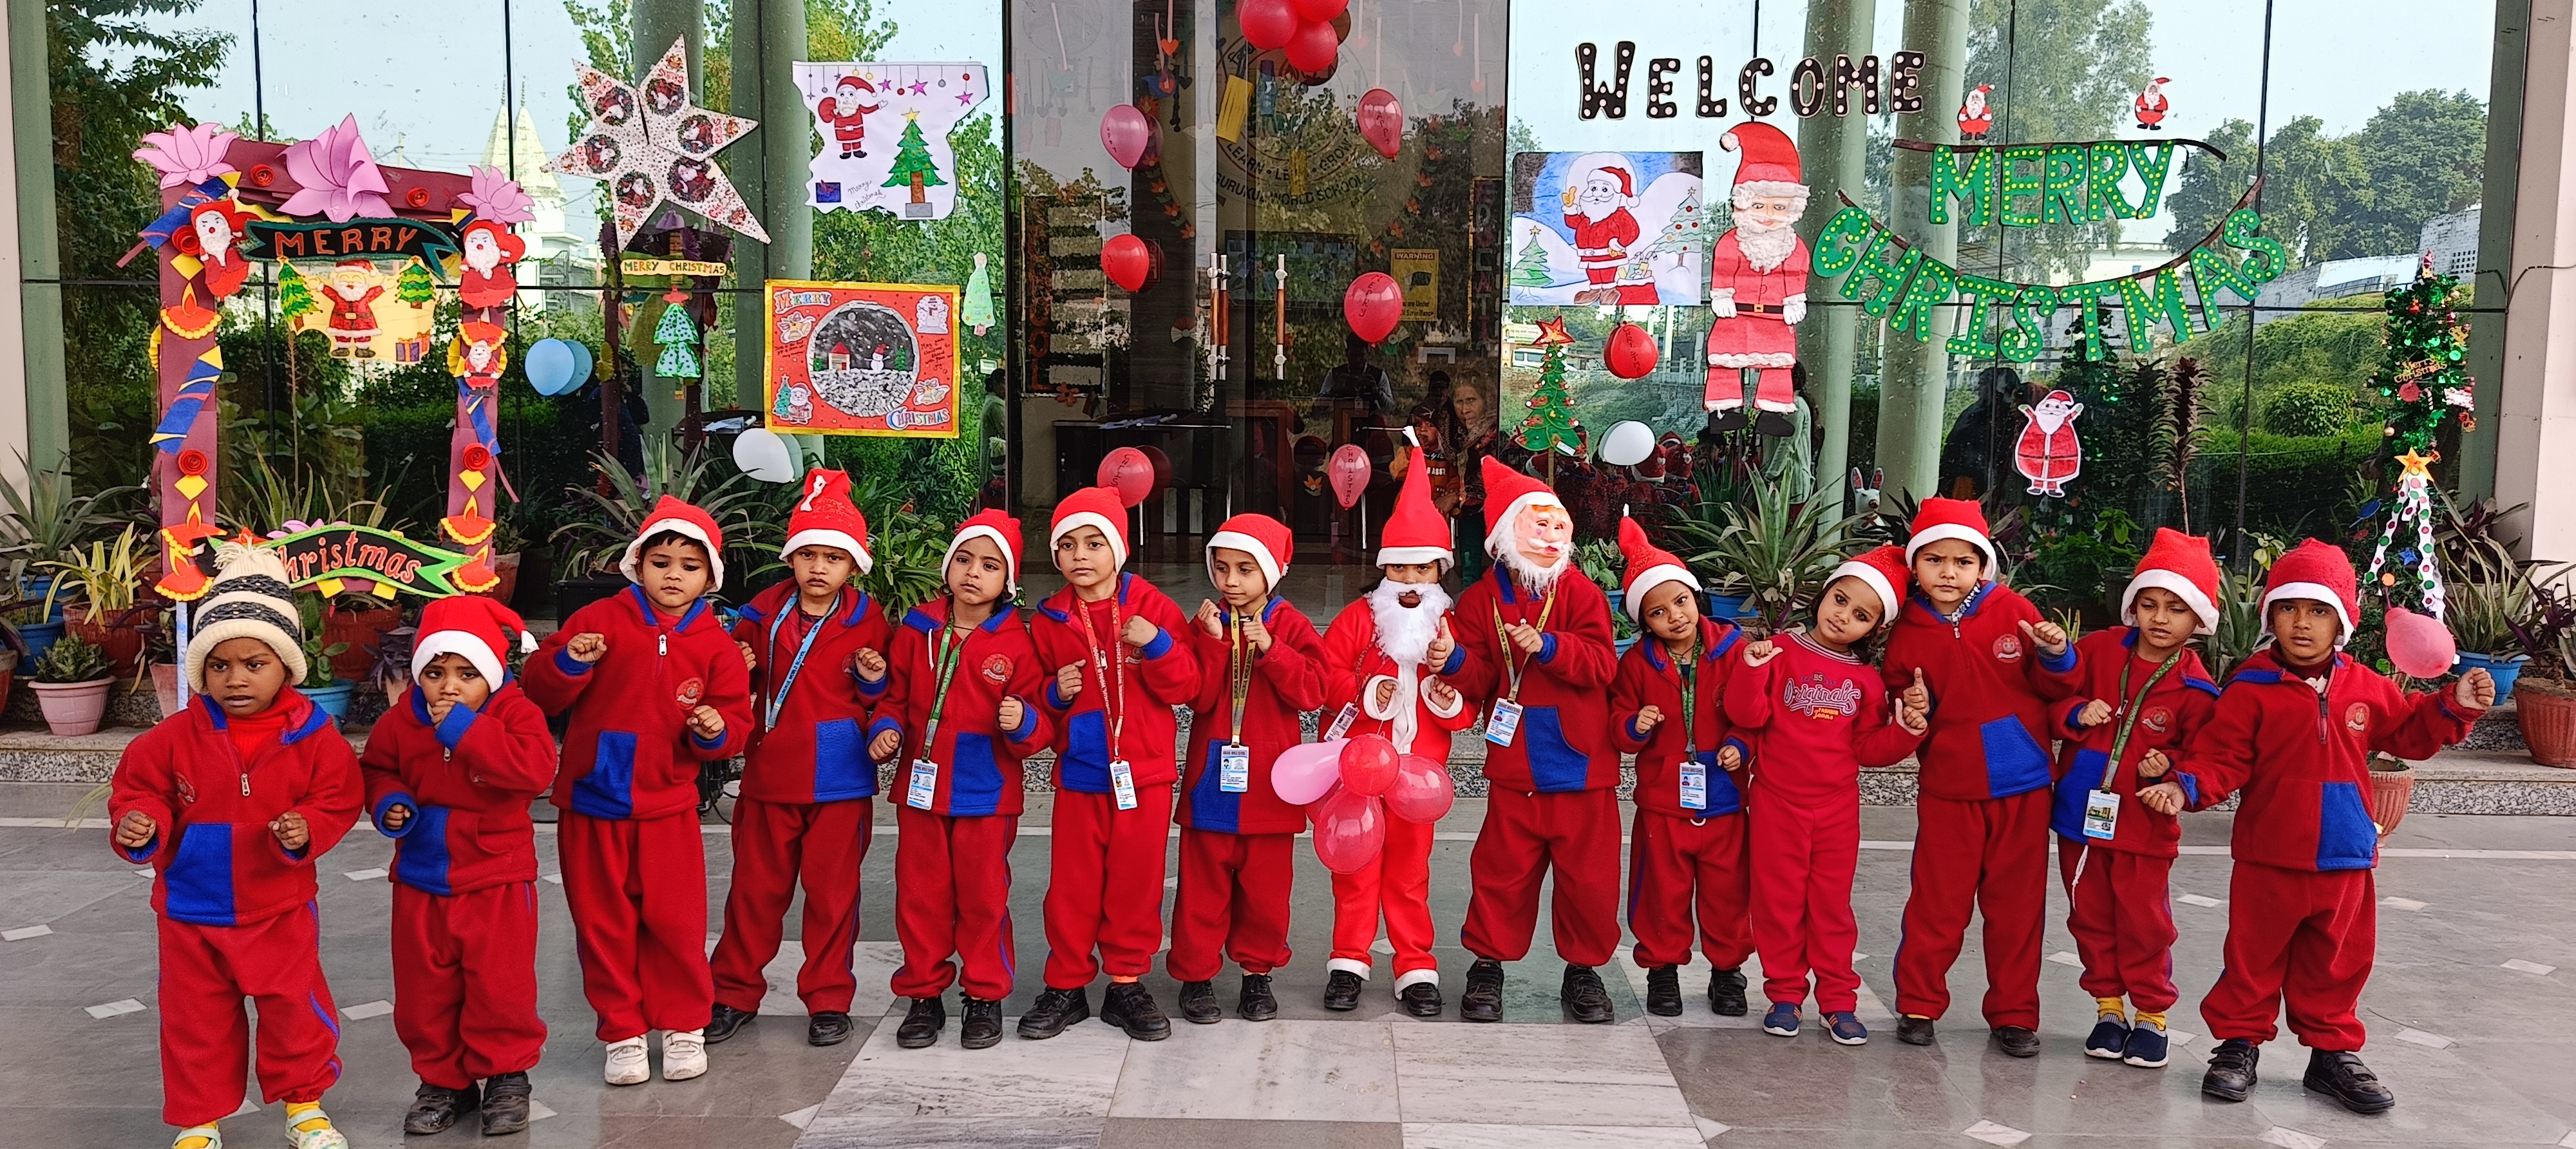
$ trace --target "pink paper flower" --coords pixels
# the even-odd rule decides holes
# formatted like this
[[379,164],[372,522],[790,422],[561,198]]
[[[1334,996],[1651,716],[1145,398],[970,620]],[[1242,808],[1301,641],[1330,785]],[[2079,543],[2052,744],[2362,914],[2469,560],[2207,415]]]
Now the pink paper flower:
[[230,145],[238,135],[213,124],[200,124],[193,127],[173,127],[170,131],[149,133],[142,137],[145,146],[132,153],[133,157],[153,167],[161,176],[159,185],[163,188],[198,185],[210,179],[233,173],[238,170],[224,160]]
[[508,179],[500,168],[479,165],[470,167],[471,189],[456,198],[471,208],[479,218],[509,225],[534,219],[532,211],[533,200],[516,181]]
[[338,223],[361,215],[384,217],[393,215],[393,209],[383,196],[389,189],[360,132],[353,114],[315,138],[286,147],[282,159],[299,188],[282,206],[282,213],[293,216],[323,215]]

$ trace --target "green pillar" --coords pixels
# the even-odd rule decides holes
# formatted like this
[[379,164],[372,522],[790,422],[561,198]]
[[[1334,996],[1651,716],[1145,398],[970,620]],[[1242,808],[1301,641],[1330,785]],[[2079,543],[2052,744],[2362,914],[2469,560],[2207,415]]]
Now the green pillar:
[[[674,39],[684,39],[691,90],[703,98],[702,54],[704,21],[702,0],[633,0],[630,27],[635,82],[640,83]],[[652,436],[666,434],[681,420],[683,408],[678,392],[683,382],[662,377],[652,371],[659,353],[650,337],[661,306],[654,304],[638,310],[635,351],[638,356],[650,421],[645,442],[652,443]]]
[[[1882,342],[1882,383],[1877,455],[1889,489],[1905,490],[1918,497],[1934,494],[1944,420],[1948,356],[1944,346],[1955,320],[1951,308],[1936,309],[1928,341],[1892,333]],[[1969,0],[1910,0],[1905,10],[1901,47],[1926,53],[1928,60],[1921,73],[1922,109],[1896,117],[1897,137],[1952,144],[1959,140],[1955,113],[1962,100]],[[1898,149],[1891,160],[1892,227],[1896,234],[1912,239],[1925,256],[1955,265],[1958,245],[1956,222],[1934,226],[1927,219],[1929,172],[1934,153]]]
[[[763,126],[730,147],[728,173],[771,237],[767,244],[736,238],[735,279],[740,286],[755,286],[768,279],[811,278],[813,215],[805,194],[811,154],[811,119],[793,79],[792,64],[806,56],[808,34],[803,0],[735,0],[731,109],[735,115],[758,120]],[[736,295],[736,403],[746,409],[759,409],[764,401],[765,334],[758,296]]]
[[[1806,369],[1808,398],[1822,432],[1822,444],[1815,457],[1816,490],[1837,490],[1848,469],[1850,400],[1857,350],[1858,308],[1846,305],[1826,305],[1826,286],[1820,277],[1810,281],[1808,318],[1798,327],[1799,359]],[[1863,184],[1868,121],[1857,105],[1848,116],[1821,115],[1801,121],[1797,134],[1803,174],[1812,192],[1798,231],[1812,245],[1824,222],[1841,207],[1836,191],[1859,191]],[[1869,53],[1877,0],[1810,0],[1804,54],[1830,62],[1839,54],[1857,59]]]
[[2472,283],[2472,304],[2491,311],[2470,316],[2466,368],[2478,385],[2475,390],[2476,429],[2461,435],[2456,484],[2459,493],[2472,500],[2495,494],[2497,443],[2505,350],[2504,311],[2508,301],[2518,184],[2531,0],[2498,0],[2486,127],[2478,267]]
[[22,291],[21,314],[28,428],[28,463],[33,470],[47,470],[64,464],[69,442],[60,258],[47,44],[49,39],[45,4],[15,3],[8,5],[8,41]]

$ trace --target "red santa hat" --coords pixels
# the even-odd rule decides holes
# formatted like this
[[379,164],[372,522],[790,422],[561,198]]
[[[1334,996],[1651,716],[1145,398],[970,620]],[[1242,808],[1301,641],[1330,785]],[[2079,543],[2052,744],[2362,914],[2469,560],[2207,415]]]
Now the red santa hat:
[[1653,544],[1640,524],[1631,517],[1622,516],[1618,541],[1625,563],[1626,576],[1623,586],[1623,606],[1633,619],[1642,620],[1643,602],[1647,592],[1667,583],[1681,583],[1694,592],[1702,590],[1702,585],[1677,556]]
[[415,680],[440,654],[462,655],[485,679],[498,686],[506,677],[507,663],[504,653],[514,647],[522,654],[536,649],[536,641],[519,615],[494,599],[478,595],[460,595],[432,600],[423,610],[411,660],[411,672]]
[[1206,543],[1212,577],[1216,548],[1236,549],[1251,555],[1264,574],[1269,587],[1276,588],[1294,554],[1294,544],[1289,528],[1269,516],[1255,513],[1237,514],[1223,522]]
[[1562,499],[1546,484],[1503,463],[1491,453],[1482,456],[1482,475],[1485,489],[1484,518],[1487,553],[1496,555],[1507,538],[1508,526],[1522,510],[1540,506],[1563,507]]
[[479,344],[498,349],[506,342],[507,334],[501,326],[478,320],[471,320],[460,325],[460,332],[467,347]]
[[2280,557],[2270,569],[2260,608],[2267,619],[2275,601],[2307,599],[2328,603],[2336,610],[2342,629],[2336,644],[2340,647],[2353,633],[2359,611],[2356,571],[2343,549],[2311,537]]
[[1020,564],[1019,545],[1021,526],[1017,519],[998,509],[985,509],[963,521],[943,554],[941,562],[942,578],[963,544],[972,538],[984,538],[992,542],[1001,552],[1006,562],[1006,586],[1010,594],[1017,594],[1017,573]]
[[1736,193],[1760,196],[1806,196],[1808,191],[1801,178],[1800,158],[1795,143],[1780,129],[1767,123],[1756,121],[1737,125],[1722,135],[1719,142],[1723,149],[1743,152],[1732,184]]
[[1910,535],[1902,553],[1908,567],[1919,550],[1932,542],[1950,539],[1972,542],[1984,556],[1986,577],[1996,578],[1999,569],[1987,522],[1980,504],[1973,500],[1932,497],[1923,500],[1910,525]]
[[876,90],[870,82],[861,76],[853,75],[845,75],[835,84],[835,91],[843,87],[854,87],[863,92],[872,92]]
[[1451,521],[1440,513],[1430,495],[1427,463],[1421,448],[1409,447],[1409,460],[1395,504],[1380,534],[1381,545],[1375,560],[1377,566],[1432,563],[1445,570],[1454,564]]
[[1054,511],[1050,526],[1049,543],[1050,550],[1068,533],[1083,526],[1096,527],[1105,535],[1112,550],[1115,564],[1123,567],[1130,549],[1124,525],[1128,510],[1116,491],[1106,487],[1094,486],[1080,489],[1065,497]]
[[1992,85],[1988,84],[1979,84],[1972,90],[1978,94],[1983,94],[1990,93],[1992,89]]
[[1892,543],[1867,551],[1840,564],[1824,584],[1829,587],[1837,580],[1848,577],[1860,580],[1878,596],[1883,605],[1879,625],[1882,629],[1892,623],[1897,616],[1901,589],[1909,581],[1908,562],[1904,552]]
[[664,532],[673,532],[698,541],[706,550],[711,573],[711,587],[722,585],[725,578],[722,531],[710,515],[701,508],[668,495],[663,495],[645,519],[622,557],[619,570],[631,581],[639,582],[638,563],[645,540]]
[[1633,179],[1629,171],[1619,166],[1605,164],[1595,169],[1599,173],[1615,177],[1619,185],[1619,194],[1623,197],[1630,197],[1636,194],[1633,188]]
[[803,496],[790,513],[787,538],[780,551],[782,559],[804,546],[815,545],[840,549],[852,557],[857,575],[866,575],[872,570],[873,558],[867,547],[868,529],[865,518],[850,499],[851,482],[844,471],[813,468],[803,477]]
[[245,233],[249,221],[254,217],[229,198],[198,204],[189,214],[189,226],[180,229],[171,235],[171,243],[184,254],[202,257],[206,254],[195,227],[197,221],[208,215],[222,216],[231,231],[237,236]]
[[2216,601],[2221,579],[2207,539],[2166,528],[2159,528],[2123,595],[2120,606],[2120,618],[2124,624],[2135,625],[2134,601],[2143,588],[2160,588],[2177,595],[2194,613],[2199,623],[2194,633],[2209,634],[2215,631],[2219,613]]

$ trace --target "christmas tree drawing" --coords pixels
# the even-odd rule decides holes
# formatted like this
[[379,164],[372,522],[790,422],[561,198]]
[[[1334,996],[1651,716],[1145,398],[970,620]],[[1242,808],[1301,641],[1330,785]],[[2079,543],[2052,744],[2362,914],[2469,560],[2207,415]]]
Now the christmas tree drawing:
[[1546,349],[1539,382],[1527,405],[1531,412],[1515,437],[1522,447],[1532,453],[1547,455],[1552,479],[1554,453],[1581,455],[1580,424],[1572,415],[1570,397],[1564,386],[1563,348],[1573,342],[1561,317],[1542,322],[1534,345]]
[[926,204],[925,187],[942,186],[947,182],[940,178],[918,121],[918,113],[907,113],[906,123],[888,179],[880,187],[910,186],[911,191],[910,203]]
[[396,295],[399,300],[416,308],[428,306],[434,298],[432,277],[424,264],[416,259],[407,263],[397,278]]
[[656,374],[668,378],[695,378],[703,373],[693,347],[699,335],[685,308],[675,303],[665,309],[655,327],[654,340],[662,349],[654,369]]
[[976,334],[981,335],[997,322],[986,255],[980,251],[974,254],[974,268],[964,289],[961,318]]
[[307,280],[290,261],[281,264],[281,274],[279,284],[279,304],[284,317],[291,323],[321,309]]
[[2394,494],[2387,502],[2387,521],[2364,576],[2365,586],[2375,586],[2391,608],[2407,608],[2440,620],[2446,602],[2433,541],[2429,465],[2441,457],[2434,443],[2443,423],[2456,414],[2464,431],[2474,429],[2473,382],[2464,369],[2467,330],[2455,313],[2457,280],[2433,272],[2430,253],[2425,253],[2417,281],[2387,295],[2383,361],[2372,382],[2388,405],[2384,451],[2401,468]]
[[1510,275],[1510,286],[1541,288],[1551,286],[1546,249],[1539,239],[1539,225],[1533,224],[1518,259],[1513,264]]
[[1672,256],[1675,264],[1682,263],[1705,249],[1708,233],[1705,228],[1706,221],[1698,188],[1693,187],[1676,207],[1668,223],[1650,250],[1655,256]]

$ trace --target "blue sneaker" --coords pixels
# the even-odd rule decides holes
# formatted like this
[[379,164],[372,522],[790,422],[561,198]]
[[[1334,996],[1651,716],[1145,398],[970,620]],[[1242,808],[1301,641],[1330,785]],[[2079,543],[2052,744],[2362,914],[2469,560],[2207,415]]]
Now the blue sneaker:
[[1776,1002],[1770,1006],[1763,1019],[1762,1026],[1764,1032],[1777,1036],[1794,1037],[1799,1033],[1800,1027],[1799,1007],[1796,1003]]
[[2131,1039],[2132,1028],[2124,1018],[2110,1014],[2103,1014],[2086,1040],[2084,1051],[2088,1057],[2115,1060],[2122,1059],[2125,1047]]
[[2128,1033],[2122,1060],[2128,1065],[2152,1068],[2164,1067],[2168,1063],[2169,1039],[2167,1032],[2161,1027],[2149,1023],[2135,1026]]
[[1828,1034],[1835,1043],[1851,1046],[1867,1044],[1869,1032],[1853,1012],[1832,1012],[1821,1015],[1828,1024]]

